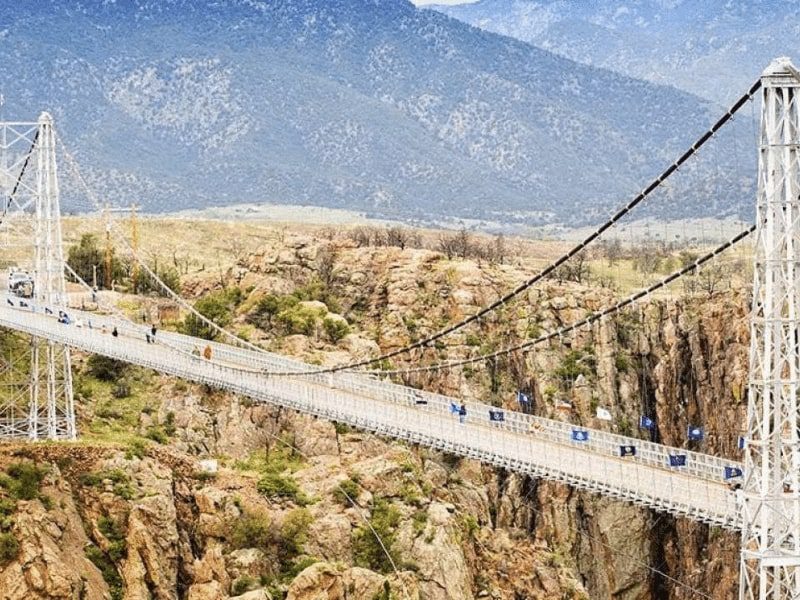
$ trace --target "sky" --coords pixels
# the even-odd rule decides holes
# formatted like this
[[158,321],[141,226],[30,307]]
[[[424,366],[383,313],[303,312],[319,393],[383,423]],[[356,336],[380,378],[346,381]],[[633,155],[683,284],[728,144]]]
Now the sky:
[[434,4],[449,5],[453,5],[473,3],[479,0],[411,0],[411,2],[418,6]]

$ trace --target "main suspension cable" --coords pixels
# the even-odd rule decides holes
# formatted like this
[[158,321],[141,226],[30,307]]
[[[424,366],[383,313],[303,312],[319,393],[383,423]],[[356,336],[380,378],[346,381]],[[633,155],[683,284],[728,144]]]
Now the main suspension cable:
[[[436,371],[464,365],[488,361],[510,353],[536,346],[585,326],[589,325],[616,312],[693,271],[745,238],[756,230],[756,224],[699,258],[692,263],[676,271],[657,282],[606,308],[592,313],[583,319],[548,333],[513,346],[504,348],[497,351],[470,358],[405,369],[362,371],[358,372],[378,375],[406,375],[415,373]],[[266,375],[282,377],[323,374],[346,370],[342,367],[332,367],[330,368],[305,371],[262,372]]]
[[[119,241],[123,244],[134,260],[160,288],[165,294],[197,318],[206,325],[230,340],[235,344],[260,353],[268,353],[264,349],[228,331],[201,313],[166,284],[141,258],[138,253],[119,230],[116,224],[112,221],[110,227]],[[97,210],[102,210],[102,206],[92,191],[79,169],[76,161],[68,151],[59,134],[57,139],[62,148],[67,164],[84,189],[87,195]]]
[[762,87],[760,78],[751,86],[749,90],[732,105],[730,109],[684,153],[641,192],[627,204],[610,217],[607,221],[577,245],[548,266],[497,300],[458,322],[411,344],[388,352],[373,358],[366,359],[327,369],[317,371],[312,373],[330,373],[354,369],[384,361],[423,347],[468,325],[500,307],[545,278],[596,240],[606,231],[643,201],[693,155],[724,125],[730,120],[733,116]]
[[[731,108],[684,153],[630,202],[620,209],[606,222],[581,242],[550,265],[497,300],[475,313],[440,331],[409,345],[370,359],[366,359],[327,369],[305,372],[305,374],[330,373],[354,369],[384,361],[419,348],[425,347],[435,341],[460,329],[502,306],[555,271],[559,267],[582,251],[643,201],[683,164],[699,150],[761,87],[760,78],[750,88]],[[169,297],[188,310],[204,323],[236,344],[261,353],[267,351],[230,332],[202,314],[162,281],[160,277],[145,263],[127,240],[112,223],[115,233],[135,260]],[[62,147],[68,164],[97,209],[102,208],[81,173],[74,159],[59,135],[58,140]]]

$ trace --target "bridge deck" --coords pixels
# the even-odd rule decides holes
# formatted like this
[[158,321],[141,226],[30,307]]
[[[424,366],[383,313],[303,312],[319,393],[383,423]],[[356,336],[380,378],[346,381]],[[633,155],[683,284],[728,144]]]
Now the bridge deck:
[[[197,382],[213,385],[260,401],[275,404],[382,434],[484,461],[516,471],[561,482],[678,515],[734,529],[740,528],[734,496],[723,479],[723,467],[742,465],[711,456],[590,429],[588,442],[571,441],[573,425],[505,410],[505,422],[489,421],[489,405],[467,403],[468,416],[463,424],[450,411],[451,402],[462,403],[459,399],[422,392],[359,374],[342,374],[276,378],[263,375],[259,370],[306,370],[312,366],[278,356],[243,350],[214,342],[212,362],[191,354],[195,348],[202,348],[207,342],[175,333],[159,332],[157,344],[146,344],[143,329],[113,318],[71,310],[69,316],[83,320],[84,327],[60,324],[53,316],[5,305],[0,308],[0,326],[45,338],[82,350],[107,356]],[[669,454],[687,454],[687,467],[669,468]],[[619,457],[620,445],[636,445],[637,456]],[[119,328],[120,338],[101,331],[100,325]]]

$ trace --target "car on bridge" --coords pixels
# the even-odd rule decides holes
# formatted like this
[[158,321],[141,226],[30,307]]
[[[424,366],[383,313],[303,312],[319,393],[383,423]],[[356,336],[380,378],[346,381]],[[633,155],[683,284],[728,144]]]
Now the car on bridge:
[[28,298],[32,297],[33,293],[33,279],[30,273],[24,270],[13,267],[9,270],[7,286],[9,292],[21,297]]

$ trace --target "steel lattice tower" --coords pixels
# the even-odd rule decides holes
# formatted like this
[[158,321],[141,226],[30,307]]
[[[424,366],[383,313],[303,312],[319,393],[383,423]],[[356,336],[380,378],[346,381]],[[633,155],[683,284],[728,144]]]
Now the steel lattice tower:
[[746,431],[745,478],[741,508],[744,523],[740,570],[740,600],[783,600],[800,598],[800,426],[800,232],[800,165],[797,160],[800,149],[800,78],[788,58],[774,60],[762,75],[762,105],[758,176],[757,229],[751,322],[750,366]]
[[[33,296],[26,301],[30,307],[55,313],[67,307],[61,227],[58,177],[55,152],[56,145],[52,117],[44,112],[36,123],[0,123],[0,188],[5,194],[2,216],[2,242],[7,260],[28,267],[33,284]],[[14,438],[75,440],[77,435],[73,396],[70,354],[67,348],[47,340],[31,338],[26,347],[6,348],[4,359],[0,365],[0,438]]]

